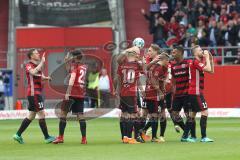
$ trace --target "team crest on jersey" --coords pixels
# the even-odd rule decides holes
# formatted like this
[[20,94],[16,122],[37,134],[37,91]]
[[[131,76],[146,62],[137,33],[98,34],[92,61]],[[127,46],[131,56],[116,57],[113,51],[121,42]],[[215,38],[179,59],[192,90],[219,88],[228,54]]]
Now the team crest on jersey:
[[186,64],[182,64],[181,67],[184,68],[186,67]]

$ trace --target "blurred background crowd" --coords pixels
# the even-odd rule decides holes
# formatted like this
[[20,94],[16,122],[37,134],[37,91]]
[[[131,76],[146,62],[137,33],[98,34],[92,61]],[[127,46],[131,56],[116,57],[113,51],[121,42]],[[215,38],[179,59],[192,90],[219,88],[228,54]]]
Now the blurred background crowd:
[[[240,0],[170,0],[148,0],[150,6],[148,11],[142,9],[141,12],[145,18],[149,23],[149,33],[153,35],[153,43],[157,44],[161,47],[166,48],[170,47],[174,44],[179,44],[187,48],[192,46],[196,43],[204,47],[209,47],[224,46],[228,47],[233,46],[240,46]],[[232,55],[237,55],[237,49],[232,49]],[[212,54],[219,54],[216,50]]]

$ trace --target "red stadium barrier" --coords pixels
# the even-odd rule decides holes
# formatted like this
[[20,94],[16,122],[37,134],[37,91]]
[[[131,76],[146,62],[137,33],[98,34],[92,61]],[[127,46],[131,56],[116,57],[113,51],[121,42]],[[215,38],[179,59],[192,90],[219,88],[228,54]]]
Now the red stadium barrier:
[[212,108],[239,108],[240,106],[240,99],[239,95],[240,85],[239,86],[240,78],[240,66],[216,66],[215,69],[215,73],[214,75],[204,74],[206,75],[205,84],[205,97],[208,103],[208,106]]

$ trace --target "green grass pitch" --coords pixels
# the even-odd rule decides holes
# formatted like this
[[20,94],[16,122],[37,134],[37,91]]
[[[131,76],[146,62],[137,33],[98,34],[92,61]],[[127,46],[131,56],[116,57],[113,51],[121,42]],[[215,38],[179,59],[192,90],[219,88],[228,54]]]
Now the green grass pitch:
[[[52,144],[44,144],[43,138],[37,121],[35,120],[26,131],[23,135],[25,142],[24,146],[12,141],[12,136],[16,131],[22,120],[8,120],[0,121],[0,160],[65,160],[63,159],[72,160],[124,160],[128,159],[137,160],[149,160],[153,159],[160,160],[184,160],[188,159],[193,160],[210,160],[214,159],[219,160],[236,160],[240,159],[240,120],[232,118],[210,119],[208,121],[208,135],[215,140],[215,142],[206,144],[200,143],[183,143],[179,142],[181,134],[176,133],[173,128],[172,122],[168,121],[168,125],[165,136],[166,142],[162,144],[158,144],[149,142],[142,144],[131,145],[127,144],[122,144],[120,140],[120,135],[118,119],[95,119],[87,122],[87,131],[88,145],[80,145],[80,139],[79,124],[75,121],[68,122],[65,133],[65,143],[56,145]],[[47,122],[50,134],[53,135],[58,135],[58,119],[48,119]],[[197,122],[197,131],[198,137],[200,137],[199,120]]]

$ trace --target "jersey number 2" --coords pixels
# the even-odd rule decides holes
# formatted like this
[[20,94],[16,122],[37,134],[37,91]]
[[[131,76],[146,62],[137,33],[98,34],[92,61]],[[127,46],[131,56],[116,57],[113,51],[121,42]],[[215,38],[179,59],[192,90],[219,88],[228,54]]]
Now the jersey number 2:
[[82,69],[81,69],[79,73],[80,73],[78,80],[78,81],[80,84],[84,84],[85,83],[84,78],[85,80],[86,71]]

